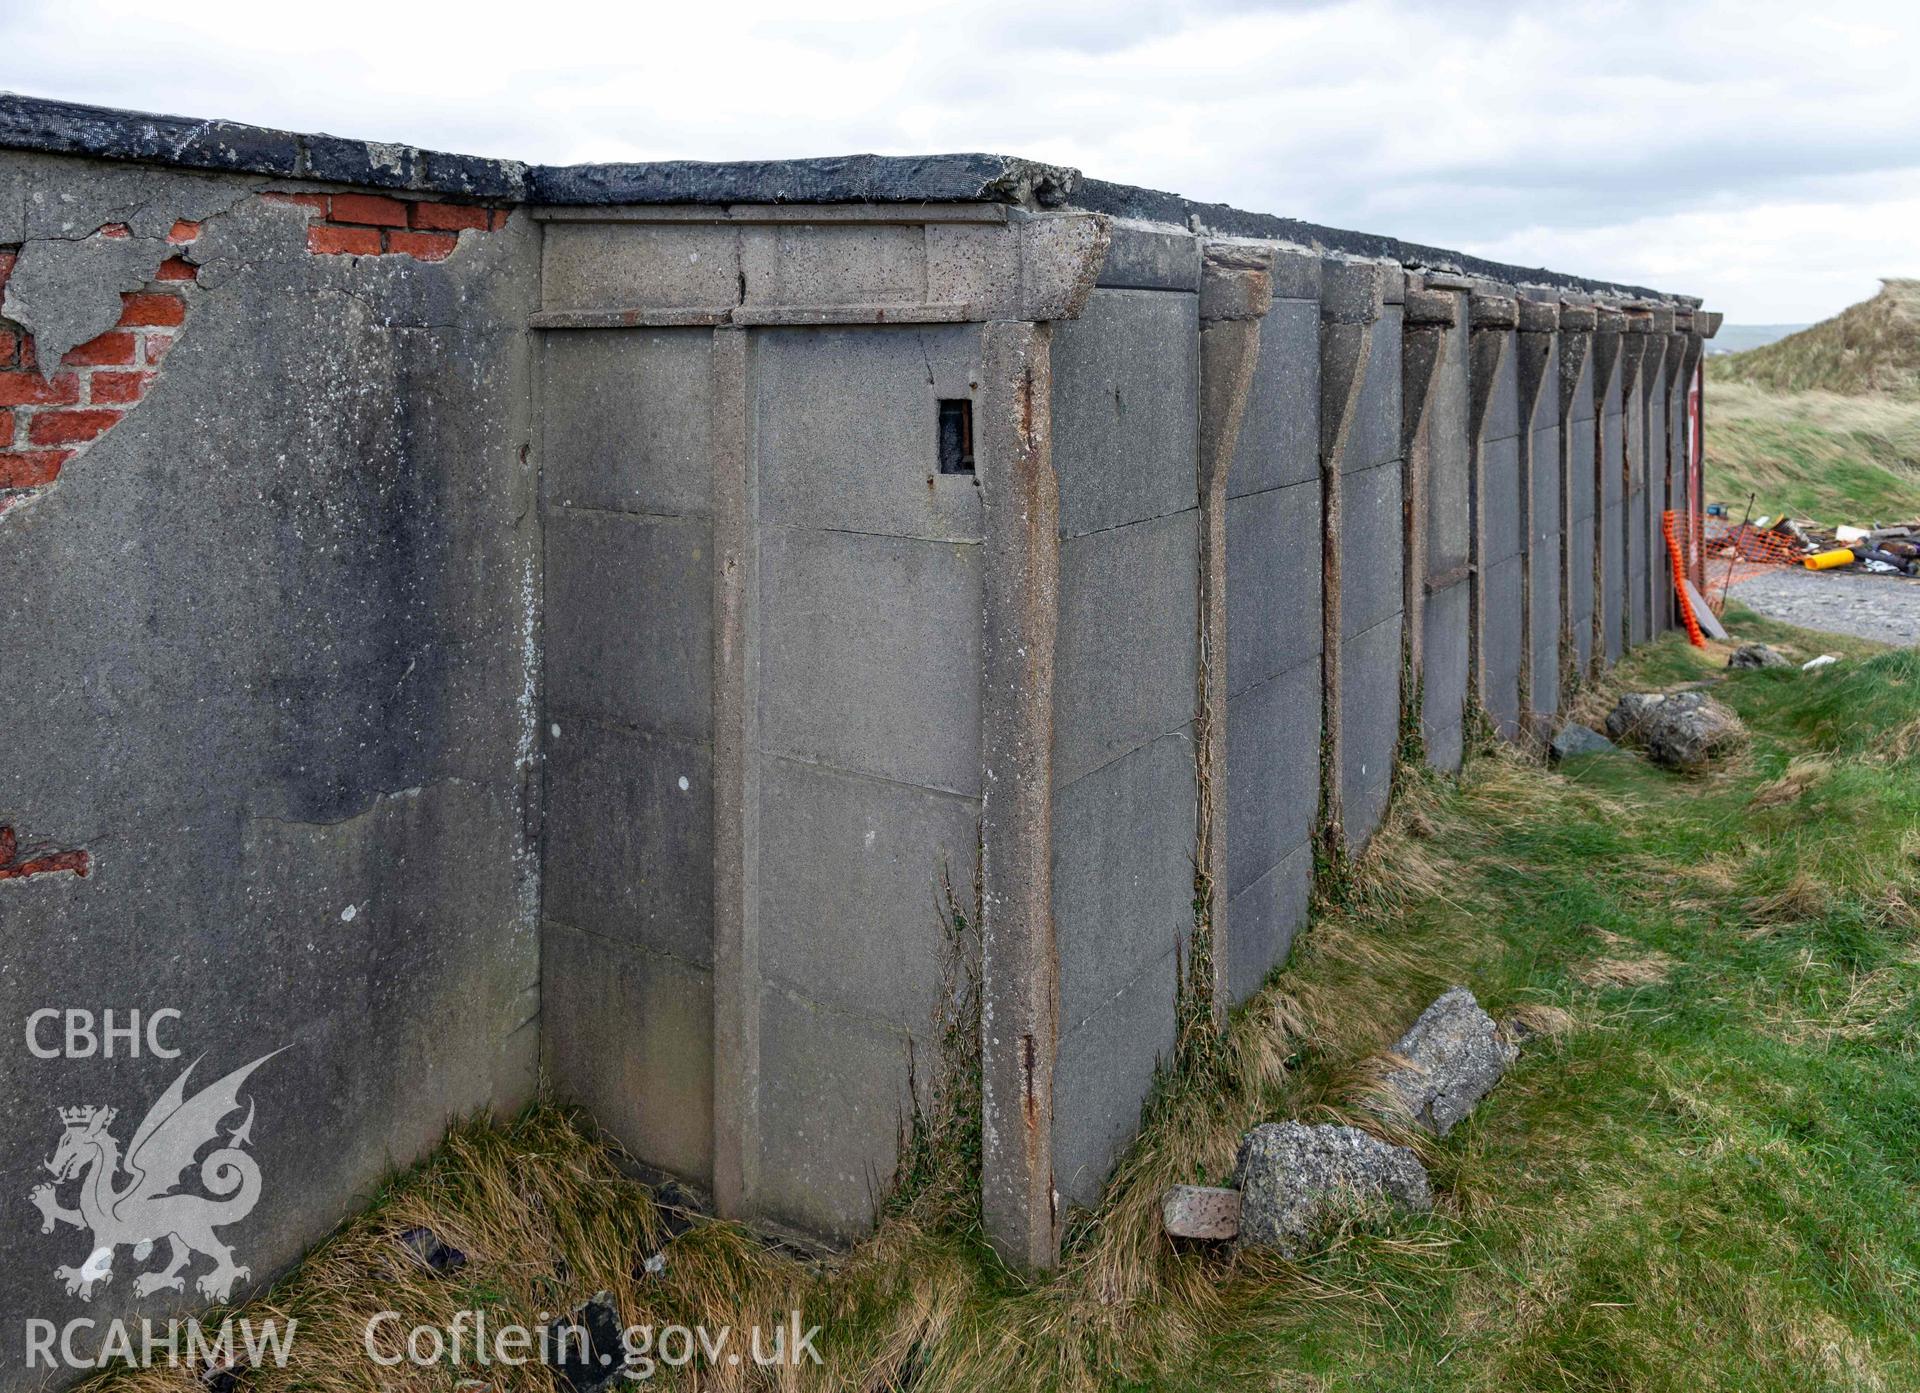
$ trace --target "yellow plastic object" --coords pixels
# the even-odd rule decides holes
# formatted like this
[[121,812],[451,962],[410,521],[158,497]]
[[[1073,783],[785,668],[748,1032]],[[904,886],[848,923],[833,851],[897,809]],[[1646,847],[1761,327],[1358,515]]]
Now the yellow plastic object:
[[1811,570],[1826,570],[1852,564],[1856,559],[1855,553],[1849,548],[1837,548],[1807,556],[1804,560],[1805,567]]

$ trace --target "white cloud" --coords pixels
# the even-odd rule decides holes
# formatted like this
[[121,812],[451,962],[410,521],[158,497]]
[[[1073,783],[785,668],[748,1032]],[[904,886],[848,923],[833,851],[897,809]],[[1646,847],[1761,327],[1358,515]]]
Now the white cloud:
[[1920,271],[1908,249],[1920,169],[1919,8],[1909,4],[1609,3],[1551,9],[1496,0],[1441,7],[1394,0],[1311,3],[986,0],[962,7],[915,0],[840,0],[805,12],[760,0],[705,5],[389,6],[370,11],[326,11],[212,0],[169,10],[111,0],[66,7],[0,0],[0,86],[45,95],[545,161],[775,157],[855,151],[995,150],[1074,164],[1096,176],[1515,260],[1704,294],[1740,322],[1814,319],[1871,290],[1875,275]]

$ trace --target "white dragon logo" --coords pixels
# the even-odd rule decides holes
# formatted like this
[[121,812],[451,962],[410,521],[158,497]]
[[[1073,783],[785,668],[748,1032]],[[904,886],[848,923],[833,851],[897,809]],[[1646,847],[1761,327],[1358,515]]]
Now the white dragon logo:
[[[141,1274],[133,1284],[136,1298],[165,1290],[184,1292],[183,1272],[197,1252],[213,1259],[215,1267],[197,1279],[196,1290],[214,1302],[227,1300],[235,1283],[250,1276],[248,1268],[234,1264],[232,1251],[213,1231],[247,1217],[262,1192],[259,1165],[247,1151],[255,1113],[251,1101],[243,1123],[222,1138],[219,1124],[240,1108],[239,1087],[276,1050],[229,1074],[187,1099],[186,1082],[198,1061],[187,1067],[148,1112],[134,1134],[124,1160],[109,1127],[117,1113],[113,1108],[90,1106],[59,1110],[65,1131],[47,1167],[56,1179],[36,1186],[29,1197],[43,1215],[43,1234],[61,1223],[92,1231],[94,1247],[81,1267],[58,1267],[54,1274],[68,1294],[90,1302],[96,1288],[110,1283],[115,1249],[130,1244],[135,1262],[144,1262],[163,1238],[171,1245],[167,1266]],[[197,1164],[201,1184],[214,1198],[178,1191],[182,1177],[208,1143],[222,1143]],[[56,1188],[79,1178],[78,1209],[61,1207]]]

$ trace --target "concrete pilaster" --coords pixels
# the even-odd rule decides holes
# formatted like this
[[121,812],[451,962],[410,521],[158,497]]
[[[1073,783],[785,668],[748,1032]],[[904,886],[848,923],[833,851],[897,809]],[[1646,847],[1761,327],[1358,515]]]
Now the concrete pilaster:
[[[1402,355],[1402,445],[1406,466],[1403,518],[1404,557],[1403,596],[1406,652],[1402,695],[1402,719],[1421,731],[1425,645],[1425,606],[1428,583],[1428,548],[1432,444],[1429,434],[1435,385],[1447,356],[1447,349],[1460,314],[1460,297],[1450,289],[1423,287],[1408,289],[1404,320]],[[1425,757],[1424,732],[1417,741]]]
[[749,435],[748,376],[749,332],[722,328],[712,335],[711,448],[713,464],[713,743],[714,1199],[721,1217],[745,1219],[755,1214],[759,1157],[760,1026],[759,841],[759,576],[757,460]]
[[1489,413],[1512,331],[1518,323],[1518,310],[1514,297],[1476,291],[1470,298],[1469,431],[1470,594],[1469,615],[1468,703],[1485,713],[1488,705],[1487,656],[1488,587],[1488,504],[1485,447]]
[[1341,564],[1342,463],[1352,434],[1376,325],[1385,305],[1386,269],[1367,263],[1331,263],[1324,270],[1321,306],[1320,461],[1322,496],[1322,632],[1323,718],[1320,834],[1326,849],[1338,857],[1348,851],[1342,785],[1343,770]]
[[[1560,360],[1556,391],[1560,426],[1561,488],[1559,503],[1562,531],[1559,640],[1562,704],[1570,697],[1583,673],[1575,630],[1576,610],[1577,559],[1592,553],[1599,515],[1577,506],[1577,489],[1587,484],[1590,471],[1576,468],[1582,457],[1575,431],[1586,426],[1576,415],[1591,358],[1597,316],[1593,306],[1562,301],[1560,311]],[[1591,581],[1591,565],[1584,580]]]
[[1051,1266],[1058,1249],[1051,1144],[1053,1071],[1058,1041],[1058,969],[1052,917],[1052,707],[1059,596],[1059,491],[1051,460],[1050,324],[993,321],[984,328],[976,465],[982,494],[984,531],[982,685],[982,923],[983,1212],[989,1238],[1003,1258],[1019,1267]]
[[1206,880],[1202,918],[1192,950],[1196,961],[1204,954],[1214,1023],[1223,1028],[1230,998],[1227,839],[1228,780],[1226,750],[1229,687],[1227,597],[1228,481],[1259,357],[1261,322],[1272,305],[1272,249],[1220,242],[1207,248],[1200,295],[1199,417],[1200,587],[1199,646],[1195,755],[1198,783],[1195,863]]
[[[1558,305],[1522,298],[1517,303],[1516,369],[1521,460],[1519,468],[1521,557],[1521,643],[1518,688],[1519,729],[1523,737],[1533,733],[1535,628],[1544,621],[1538,612],[1545,600],[1536,594],[1536,549],[1540,534],[1535,517],[1536,506],[1545,506],[1545,500],[1536,500],[1533,420],[1551,370],[1558,319]],[[1550,589],[1550,583],[1543,579],[1538,582],[1538,591]]]

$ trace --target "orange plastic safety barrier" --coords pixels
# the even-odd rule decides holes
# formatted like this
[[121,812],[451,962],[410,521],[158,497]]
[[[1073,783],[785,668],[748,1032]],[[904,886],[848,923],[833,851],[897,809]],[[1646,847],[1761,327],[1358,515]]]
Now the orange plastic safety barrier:
[[1663,513],[1663,532],[1670,556],[1677,607],[1694,646],[1705,647],[1705,640],[1696,618],[1684,583],[1685,567],[1680,547],[1676,535],[1676,511],[1668,510]]

